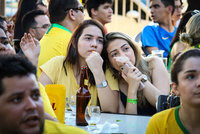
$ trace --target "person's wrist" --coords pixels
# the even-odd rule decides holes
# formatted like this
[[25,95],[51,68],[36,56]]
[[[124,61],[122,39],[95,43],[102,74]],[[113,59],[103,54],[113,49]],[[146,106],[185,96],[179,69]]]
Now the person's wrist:
[[128,103],[137,104],[137,98],[135,99],[131,99],[127,98],[127,101]]
[[137,96],[137,93],[139,86],[138,87],[134,84],[130,84],[128,88],[128,94],[133,94],[131,95]]
[[100,69],[95,69],[90,71],[92,72],[94,77],[103,77],[104,76],[104,72],[102,68],[98,68]]

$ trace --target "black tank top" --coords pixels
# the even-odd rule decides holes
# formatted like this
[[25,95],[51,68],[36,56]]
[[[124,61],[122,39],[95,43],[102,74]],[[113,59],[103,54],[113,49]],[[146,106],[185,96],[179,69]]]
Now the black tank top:
[[[147,116],[152,115],[156,113],[156,108],[154,107],[148,102],[148,105],[147,106],[142,108],[137,105],[137,111],[138,115],[149,115]],[[120,91],[120,98],[124,107],[126,108],[127,97],[124,93]]]

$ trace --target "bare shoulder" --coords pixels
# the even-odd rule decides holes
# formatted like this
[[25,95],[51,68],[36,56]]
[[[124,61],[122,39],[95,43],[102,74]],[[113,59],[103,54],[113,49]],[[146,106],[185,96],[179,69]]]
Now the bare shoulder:
[[152,56],[150,57],[145,57],[145,59],[148,63],[149,64],[149,68],[153,68],[151,69],[158,67],[163,64],[164,66],[162,59],[156,56]]
[[174,44],[173,48],[172,46],[171,54],[171,58],[172,58],[177,54],[180,52],[184,51],[185,49],[189,48],[189,45],[185,43],[182,42],[182,41],[178,41],[175,43]]

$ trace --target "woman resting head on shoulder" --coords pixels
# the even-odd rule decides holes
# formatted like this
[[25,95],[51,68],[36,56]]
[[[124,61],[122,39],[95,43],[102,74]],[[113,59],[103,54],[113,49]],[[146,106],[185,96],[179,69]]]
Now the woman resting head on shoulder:
[[145,115],[153,115],[156,111],[156,107],[155,109],[157,99],[159,95],[164,94],[169,94],[169,77],[166,69],[162,60],[156,57],[146,58],[142,57],[140,48],[132,42],[130,37],[125,34],[118,32],[113,32],[105,35],[105,43],[103,51],[102,56],[105,62],[104,67],[109,67],[112,72],[114,77],[118,82],[120,98],[119,101],[119,112],[122,113],[136,114]]
[[180,96],[180,100],[181,102],[180,106],[166,110],[163,111],[153,116],[150,120],[147,129],[146,133],[148,134],[157,133],[166,133],[164,132],[173,133],[185,133],[199,134],[200,132],[200,121],[199,123],[200,117],[200,63],[200,50],[198,49],[191,49],[189,50],[184,52],[177,57],[172,66],[171,71],[172,89],[176,95]]
[[[69,44],[66,56],[57,56],[53,58],[40,67],[42,71],[41,75],[39,80],[44,86],[48,84],[60,84],[65,85],[66,89],[66,97],[70,98],[71,95],[75,95],[79,87],[80,81],[81,66],[88,66],[89,89],[91,94],[91,105],[97,105],[97,99],[99,99],[100,104],[102,111],[111,112],[117,112],[117,105],[113,106],[113,104],[117,103],[117,99],[115,97],[108,84],[101,84],[106,82],[106,80],[103,69],[103,60],[100,55],[102,52],[105,32],[103,26],[95,20],[85,20],[84,22],[80,23],[73,33]],[[112,102],[110,103],[107,102]]]

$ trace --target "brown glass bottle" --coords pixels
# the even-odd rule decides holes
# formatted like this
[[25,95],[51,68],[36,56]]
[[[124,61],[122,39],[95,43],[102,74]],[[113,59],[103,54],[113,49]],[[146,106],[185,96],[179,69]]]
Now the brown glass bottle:
[[87,106],[90,99],[91,99],[91,95],[88,89],[88,76],[87,67],[82,65],[81,70],[80,87],[78,91],[77,90],[76,99],[76,125],[79,126],[87,126],[88,124],[85,119],[85,110]]

